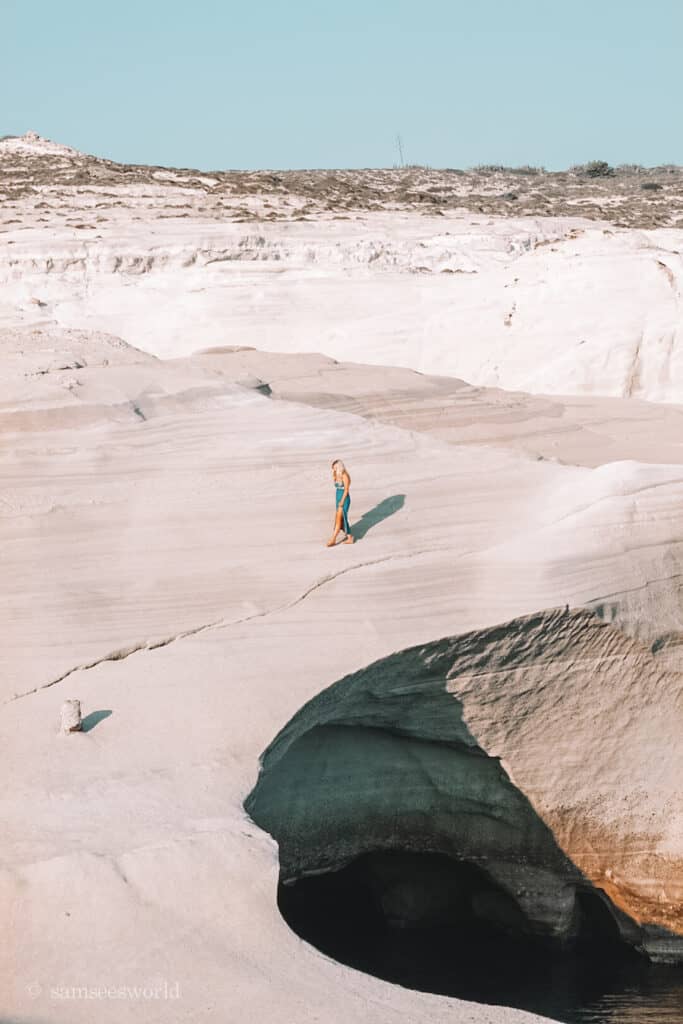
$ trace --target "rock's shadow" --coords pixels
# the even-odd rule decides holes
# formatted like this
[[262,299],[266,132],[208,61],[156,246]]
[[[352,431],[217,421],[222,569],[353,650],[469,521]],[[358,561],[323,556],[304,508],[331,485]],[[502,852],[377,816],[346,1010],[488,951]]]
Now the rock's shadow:
[[104,709],[92,712],[82,719],[81,731],[86,732],[90,731],[103,720],[111,716],[112,715],[112,711],[108,709]]
[[366,512],[357,522],[352,525],[351,530],[355,540],[360,540],[364,538],[369,531],[371,529],[403,508],[405,503],[405,494],[398,494],[384,499],[373,508]]

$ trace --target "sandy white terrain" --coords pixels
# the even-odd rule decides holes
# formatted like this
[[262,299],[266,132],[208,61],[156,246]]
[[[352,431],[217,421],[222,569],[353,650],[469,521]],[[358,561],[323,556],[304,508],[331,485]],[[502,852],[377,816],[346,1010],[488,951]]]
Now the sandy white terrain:
[[[509,676],[497,718],[469,680],[456,687],[472,733],[505,767],[584,873],[637,921],[666,928],[673,949],[681,932],[683,820],[680,792],[683,447],[679,229],[628,230],[576,219],[498,219],[448,211],[436,221],[410,211],[361,213],[357,219],[245,225],[202,217],[164,224],[150,198],[136,214],[134,190],[104,224],[86,229],[21,223],[0,234],[0,539],[4,587],[0,743],[3,774],[0,904],[9,927],[0,949],[0,1017],[15,1022],[224,1020],[521,1023],[529,1014],[413,993],[339,966],[294,936],[277,912],[278,846],[247,815],[242,804],[257,780],[260,754],[303,705],[332,683],[398,651],[563,606],[591,610],[618,638],[612,645],[577,637],[592,673],[572,662],[526,704],[525,728],[514,726],[520,676]],[[356,545],[325,549],[334,504],[328,464],[335,455],[350,465]],[[86,732],[59,736],[59,705],[72,696],[82,701]],[[146,986],[159,994],[76,998],[70,989]],[[557,760],[549,772],[543,734],[550,735]],[[558,700],[566,677],[572,698]]]

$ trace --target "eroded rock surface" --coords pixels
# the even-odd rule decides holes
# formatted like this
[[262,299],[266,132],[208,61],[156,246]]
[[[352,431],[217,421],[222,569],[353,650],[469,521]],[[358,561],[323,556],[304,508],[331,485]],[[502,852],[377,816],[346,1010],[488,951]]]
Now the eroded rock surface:
[[308,703],[281,732],[264,754],[262,774],[246,805],[255,821],[277,838],[284,881],[340,868],[360,857],[380,851],[443,854],[479,867],[510,896],[533,933],[570,941],[577,927],[576,893],[595,892],[607,897],[623,938],[656,959],[683,959],[683,805],[680,794],[683,675],[662,670],[648,650],[586,612],[557,611],[531,616],[496,627],[406,650],[339,681]]

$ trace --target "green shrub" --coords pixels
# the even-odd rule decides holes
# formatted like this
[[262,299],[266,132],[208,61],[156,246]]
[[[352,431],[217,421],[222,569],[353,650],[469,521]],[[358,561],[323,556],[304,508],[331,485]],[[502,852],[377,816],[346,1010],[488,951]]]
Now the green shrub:
[[583,171],[587,177],[606,177],[615,174],[613,169],[606,161],[596,160],[583,165]]

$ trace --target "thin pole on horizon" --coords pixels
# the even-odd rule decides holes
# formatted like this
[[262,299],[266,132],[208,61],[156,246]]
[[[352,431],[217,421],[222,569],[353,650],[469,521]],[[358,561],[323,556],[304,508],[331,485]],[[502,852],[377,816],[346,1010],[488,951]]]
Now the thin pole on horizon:
[[398,132],[396,136],[396,140],[399,156],[399,167],[403,168],[405,166],[403,154],[403,149],[401,136]]

